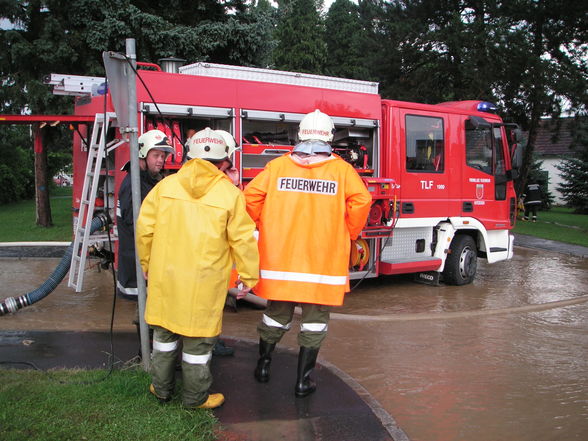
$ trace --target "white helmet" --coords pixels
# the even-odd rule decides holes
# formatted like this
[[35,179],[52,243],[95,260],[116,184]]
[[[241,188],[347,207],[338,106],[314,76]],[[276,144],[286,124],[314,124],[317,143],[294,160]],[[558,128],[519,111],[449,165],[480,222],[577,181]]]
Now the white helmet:
[[300,123],[298,135],[300,141],[314,140],[326,142],[332,142],[334,131],[335,131],[334,124],[331,118],[326,114],[317,109],[313,112],[309,113],[303,117]]
[[194,134],[188,141],[188,151],[187,155],[188,159],[198,158],[211,161],[221,161],[228,158],[230,149],[222,135],[217,132],[208,127]]
[[235,139],[231,133],[224,130],[217,129],[215,132],[221,135],[229,148],[227,154],[229,158],[231,157],[235,150],[237,150],[237,147]]
[[146,158],[149,151],[153,149],[160,150],[169,153],[173,153],[175,152],[168,138],[165,133],[159,130],[155,129],[154,130],[150,130],[141,135],[138,139],[139,151],[138,155],[140,159]]

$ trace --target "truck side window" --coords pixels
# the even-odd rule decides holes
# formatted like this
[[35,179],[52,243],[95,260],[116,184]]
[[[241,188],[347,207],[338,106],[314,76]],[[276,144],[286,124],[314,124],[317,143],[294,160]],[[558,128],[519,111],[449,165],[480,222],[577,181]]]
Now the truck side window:
[[492,163],[493,159],[492,144],[492,133],[490,128],[479,128],[475,129],[470,127],[466,123],[466,164],[471,167],[475,168],[489,174],[492,174]]
[[406,170],[410,172],[426,172],[439,173],[444,171],[444,138],[443,119],[436,117],[430,117],[411,115],[406,115]]

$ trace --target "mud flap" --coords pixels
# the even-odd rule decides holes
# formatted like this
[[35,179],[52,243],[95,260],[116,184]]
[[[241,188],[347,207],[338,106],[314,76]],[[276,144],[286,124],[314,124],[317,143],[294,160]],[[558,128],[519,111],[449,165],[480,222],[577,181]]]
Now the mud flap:
[[429,271],[427,272],[420,272],[414,274],[414,281],[418,283],[435,286],[440,286],[440,279],[441,273],[434,271]]

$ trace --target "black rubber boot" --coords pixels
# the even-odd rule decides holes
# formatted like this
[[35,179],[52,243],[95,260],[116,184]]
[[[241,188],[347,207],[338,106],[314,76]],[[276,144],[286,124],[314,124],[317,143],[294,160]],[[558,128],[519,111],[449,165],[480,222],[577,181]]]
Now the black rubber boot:
[[275,343],[269,343],[260,338],[259,345],[259,353],[260,357],[258,361],[257,366],[255,370],[254,375],[258,382],[265,383],[269,381],[271,360],[271,355],[276,345]]
[[295,393],[296,397],[304,397],[312,393],[316,390],[316,384],[310,377],[310,375],[315,366],[319,350],[319,348],[310,348],[302,346],[301,345],[298,359],[297,378],[295,389]]
[[230,356],[234,355],[234,348],[226,345],[224,341],[219,339],[215,344],[213,348],[212,354],[215,356]]

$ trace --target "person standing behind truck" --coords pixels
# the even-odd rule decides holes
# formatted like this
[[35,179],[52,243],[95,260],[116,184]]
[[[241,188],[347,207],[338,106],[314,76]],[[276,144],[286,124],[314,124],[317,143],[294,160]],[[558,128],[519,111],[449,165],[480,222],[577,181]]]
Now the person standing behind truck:
[[145,198],[137,221],[136,236],[137,249],[142,269],[148,281],[148,291],[145,315],[145,320],[154,330],[150,392],[162,403],[171,400],[175,385],[175,361],[182,345],[183,405],[187,408],[216,408],[225,401],[222,393],[208,394],[212,379],[210,364],[213,347],[221,332],[223,312],[233,261],[243,285],[236,297],[243,298],[258,281],[259,255],[254,233],[255,225],[247,213],[243,195],[224,172],[231,167],[230,157],[232,152],[220,134],[207,127],[190,138],[188,160],[178,172],[164,179]]
[[247,210],[258,226],[260,255],[260,281],[254,293],[268,300],[268,305],[258,327],[260,356],[253,376],[261,383],[269,381],[272,352],[286,331],[290,328],[295,306],[299,303],[302,309],[301,329],[298,335],[299,350],[295,395],[299,398],[315,392],[316,385],[310,377],[321,345],[327,334],[331,306],[342,305],[345,292],[349,290],[349,260],[351,239],[356,239],[364,226],[371,206],[371,197],[360,177],[351,165],[332,153],[331,143],[334,132],[334,123],[328,115],[316,110],[304,116],[299,127],[299,141],[292,153],[273,160],[267,164],[264,170],[247,185],[244,191],[247,202]]
[[522,195],[525,209],[523,220],[528,221],[531,214],[532,216],[532,222],[536,222],[537,218],[537,211],[540,206],[542,202],[542,194],[540,185],[534,179],[530,179],[525,188],[525,193]]
[[[127,162],[120,171],[127,171],[127,174],[123,180],[119,189],[116,213],[117,217],[118,243],[118,264],[116,276],[117,293],[124,298],[137,301],[138,295],[136,275],[135,252],[134,227],[131,187],[130,162]],[[138,138],[139,148],[140,184],[141,202],[151,190],[163,177],[161,173],[167,155],[175,151],[166,135],[161,130],[149,130]]]

